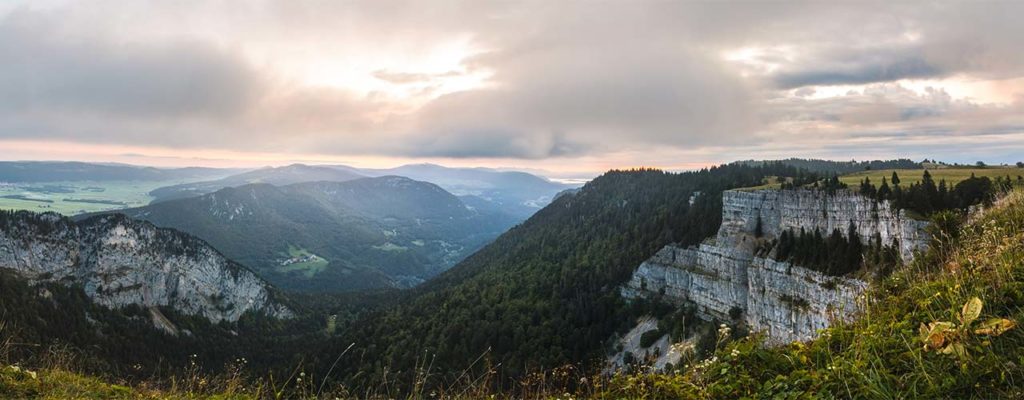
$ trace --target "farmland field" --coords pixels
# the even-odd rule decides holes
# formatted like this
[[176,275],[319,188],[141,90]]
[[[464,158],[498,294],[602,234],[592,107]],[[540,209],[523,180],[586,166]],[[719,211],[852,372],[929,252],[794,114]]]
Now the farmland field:
[[105,181],[99,182],[75,181],[69,182],[22,183],[10,183],[0,184],[0,209],[9,210],[17,210],[21,209],[39,212],[51,211],[66,215],[73,215],[90,212],[106,211],[146,205],[153,199],[147,194],[152,190],[164,186],[181,183],[181,181]]
[[[1024,177],[1024,168],[1010,167],[982,167],[955,167],[928,169],[934,181],[938,182],[944,178],[950,186],[968,178],[973,174],[978,177],[988,177],[992,179],[1009,176],[1015,182],[1019,176]],[[894,171],[898,174],[902,186],[920,182],[922,178],[924,170],[920,169],[900,169],[896,170],[888,169],[886,170],[879,170],[863,171],[845,175],[839,177],[842,182],[851,186],[859,185],[865,176],[870,177],[871,182],[876,185],[880,184],[884,176],[888,180]]]

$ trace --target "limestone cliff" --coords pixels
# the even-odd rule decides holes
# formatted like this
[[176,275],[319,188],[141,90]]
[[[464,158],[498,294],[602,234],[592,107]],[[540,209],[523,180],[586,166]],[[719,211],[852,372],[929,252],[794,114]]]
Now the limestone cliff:
[[893,209],[888,201],[879,202],[848,190],[841,190],[831,194],[816,190],[761,190],[757,191],[726,191],[723,195],[723,222],[718,234],[719,241],[725,244],[733,240],[742,239],[744,233],[753,233],[759,216],[762,221],[763,231],[766,237],[777,237],[783,230],[804,228],[810,231],[816,228],[826,233],[838,229],[844,233],[852,222],[855,226],[860,237],[869,238],[878,232],[884,244],[890,243],[895,239],[900,245],[900,252],[905,261],[911,259],[914,251],[926,248],[929,239],[924,229],[928,223],[907,217],[905,211]]
[[245,268],[227,259],[201,240],[174,230],[157,228],[148,223],[130,219],[119,214],[94,217],[77,223],[53,213],[37,214],[26,212],[0,215],[0,268],[12,269],[33,280],[81,285],[87,295],[97,303],[116,308],[131,305],[147,307],[167,306],[185,314],[199,315],[214,321],[234,321],[250,310],[277,317],[288,317],[292,313],[273,299],[273,294],[267,284]]
[[753,234],[760,219],[765,240],[771,239],[788,229],[821,230],[828,233],[837,228],[844,233],[852,222],[859,236],[871,237],[878,233],[885,243],[898,242],[902,256],[906,261],[927,245],[926,223],[908,218],[904,212],[892,209],[887,202],[876,202],[850,191],[839,191],[832,194],[814,190],[761,190],[757,191],[728,191],[723,194],[722,224],[718,234],[698,246],[686,248],[669,245],[639,266],[621,293],[627,297],[661,294],[667,300],[693,303],[705,318],[727,319],[738,313],[753,330],[766,332],[770,341],[783,342],[809,339],[836,318],[847,318],[858,310],[857,297],[865,291],[866,283],[857,279],[830,276],[808,269],[755,255],[756,239]]

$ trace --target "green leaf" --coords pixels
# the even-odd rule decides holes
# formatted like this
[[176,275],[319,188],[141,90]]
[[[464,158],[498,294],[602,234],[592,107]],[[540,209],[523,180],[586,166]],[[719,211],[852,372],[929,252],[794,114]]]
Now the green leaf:
[[961,321],[964,325],[968,325],[979,317],[981,313],[983,307],[983,303],[980,299],[976,297],[972,297],[963,307],[961,317]]
[[923,338],[926,348],[939,349],[945,344],[947,340],[946,333],[954,328],[954,324],[947,322],[933,322],[928,324],[927,333]]
[[964,358],[968,355],[966,349],[961,343],[951,343],[940,351],[941,354],[954,355],[959,358]]

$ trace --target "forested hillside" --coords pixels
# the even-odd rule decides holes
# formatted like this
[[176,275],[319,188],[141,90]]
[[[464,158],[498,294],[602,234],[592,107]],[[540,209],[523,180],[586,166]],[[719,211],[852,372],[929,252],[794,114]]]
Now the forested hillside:
[[504,377],[517,377],[527,371],[594,359],[612,333],[625,329],[642,309],[632,308],[621,300],[616,287],[628,279],[635,266],[670,241],[691,245],[715,233],[721,221],[721,191],[732,188],[759,184],[767,176],[794,176],[798,171],[793,167],[772,163],[761,166],[734,164],[699,171],[675,174],[654,170],[612,171],[592,181],[576,194],[563,196],[522,224],[444,274],[407,294],[395,308],[373,314],[334,340],[330,346],[315,352],[320,366],[329,366],[352,344],[331,375],[356,384],[376,381],[387,368],[392,379],[405,379],[426,356],[436,370],[450,378],[469,367],[476,369],[499,365]]

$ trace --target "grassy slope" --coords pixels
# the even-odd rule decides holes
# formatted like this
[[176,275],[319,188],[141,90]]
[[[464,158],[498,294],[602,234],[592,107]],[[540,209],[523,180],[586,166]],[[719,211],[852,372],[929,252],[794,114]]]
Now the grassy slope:
[[[1024,398],[1024,328],[1016,327],[997,337],[973,333],[981,322],[995,317],[1024,322],[1024,191],[1017,190],[960,231],[961,239],[944,251],[935,249],[873,288],[866,298],[871,299],[864,314],[853,323],[833,327],[823,332],[822,337],[809,343],[766,349],[754,338],[722,346],[716,361],[689,368],[677,375],[635,375],[614,378],[598,397],[615,398],[1007,398]],[[963,306],[974,296],[984,303],[980,318],[961,333],[949,334],[954,342],[963,345],[967,353],[960,357],[925,348],[919,332],[920,325],[944,320],[959,325]]]

